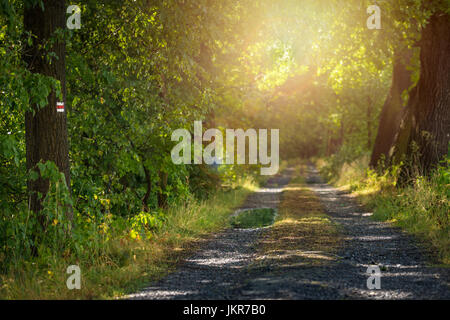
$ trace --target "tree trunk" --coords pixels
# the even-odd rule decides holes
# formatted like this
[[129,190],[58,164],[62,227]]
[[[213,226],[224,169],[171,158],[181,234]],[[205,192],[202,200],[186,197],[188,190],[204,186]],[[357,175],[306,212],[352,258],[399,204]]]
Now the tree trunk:
[[337,151],[344,143],[344,138],[345,134],[344,125],[344,120],[342,115],[342,118],[340,122],[340,128],[339,141],[337,146],[336,149]]
[[166,208],[168,203],[167,195],[165,192],[167,187],[167,183],[168,175],[167,173],[163,171],[159,171],[159,184],[160,188],[157,193],[158,207],[162,208]]
[[371,149],[372,141],[372,116],[373,106],[373,102],[370,96],[368,96],[367,99],[368,100],[367,103],[368,103],[367,108],[366,118],[367,124],[367,134],[368,132],[367,139],[367,147],[369,151]]
[[372,152],[370,163],[370,167],[374,168],[379,165],[379,161],[383,158],[387,161],[389,161],[389,153],[393,145],[395,135],[398,131],[403,110],[405,107],[402,101],[401,93],[411,86],[411,71],[407,69],[412,56],[412,49],[404,49],[402,52],[395,54],[394,58],[393,75],[391,87],[382,109],[379,122],[379,126]]
[[145,212],[149,212],[150,210],[148,206],[148,200],[152,190],[152,185],[151,176],[149,170],[143,165],[144,172],[145,174],[145,178],[147,186],[147,190],[142,201],[143,205],[143,209]]
[[421,68],[419,81],[411,98],[404,116],[402,126],[397,138],[395,153],[398,162],[406,152],[407,163],[402,169],[402,181],[411,177],[410,173],[427,175],[448,153],[450,130],[450,16],[442,12],[436,12],[431,17],[429,22],[423,30],[420,45],[421,50],[420,55]]
[[331,155],[331,139],[332,139],[331,135],[331,131],[328,126],[327,131],[327,136],[326,134],[327,139],[326,154],[327,157]]
[[[67,185],[70,191],[70,176],[69,167],[67,121],[66,112],[57,112],[56,106],[59,101],[54,90],[48,96],[48,105],[42,108],[32,105],[34,112],[27,112],[25,116],[26,142],[26,157],[28,169],[35,169],[38,162],[50,160],[56,164],[60,171],[64,173]],[[24,15],[24,28],[33,34],[33,44],[26,50],[23,58],[31,72],[50,76],[60,81],[63,97],[64,107],[65,105],[65,45],[64,40],[56,40],[49,51],[55,53],[57,58],[51,57],[51,64],[46,57],[47,52],[39,46],[49,42],[51,38],[55,39],[55,31],[60,28],[65,29],[65,20],[66,8],[64,0],[43,0],[44,10],[38,5],[25,8]],[[42,208],[41,202],[49,189],[49,181],[40,178],[35,181],[28,181],[28,187],[30,194],[30,209],[38,215]],[[67,214],[72,219],[72,209],[69,208]],[[42,199],[38,199],[38,192],[43,195]],[[41,223],[44,217],[40,217]]]

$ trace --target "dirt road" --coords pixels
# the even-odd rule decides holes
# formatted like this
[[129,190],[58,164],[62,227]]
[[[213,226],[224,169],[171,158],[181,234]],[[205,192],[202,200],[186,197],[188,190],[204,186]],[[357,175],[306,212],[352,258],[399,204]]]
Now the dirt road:
[[[266,258],[261,252],[261,244],[269,235],[271,227],[256,229],[231,229],[215,235],[203,248],[184,262],[177,270],[158,282],[151,284],[140,292],[127,297],[131,299],[450,299],[450,270],[446,268],[430,267],[433,258],[415,239],[385,223],[373,221],[370,217],[371,213],[355,203],[348,195],[322,182],[315,168],[310,165],[306,171],[306,186],[320,201],[328,218],[338,228],[340,241],[336,250],[308,250],[301,241],[292,243],[302,244],[292,250],[289,259]],[[283,192],[295,173],[293,169],[288,169],[281,174],[270,179],[265,187],[249,197],[244,205],[245,208],[271,207],[276,209],[283,198]],[[381,271],[380,289],[367,289],[368,276],[367,268],[372,265],[377,266]],[[282,252],[277,251],[281,258]],[[278,241],[285,241],[279,237]]]

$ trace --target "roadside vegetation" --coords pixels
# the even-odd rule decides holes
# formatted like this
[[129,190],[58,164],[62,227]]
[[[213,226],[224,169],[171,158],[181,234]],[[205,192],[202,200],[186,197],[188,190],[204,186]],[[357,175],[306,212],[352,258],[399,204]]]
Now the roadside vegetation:
[[382,171],[368,170],[369,154],[364,154],[352,160],[352,154],[345,154],[345,152],[340,152],[325,160],[318,160],[317,164],[323,176],[334,185],[350,191],[364,204],[374,211],[373,218],[378,220],[390,222],[417,236],[438,252],[438,258],[442,264],[450,266],[450,160],[448,156],[444,162],[427,177],[421,175],[409,177],[407,183],[403,185],[398,185],[399,171],[399,166],[393,166]]
[[[245,199],[248,194],[256,188],[256,183],[249,177],[234,184],[233,188],[219,190],[212,194],[207,199],[199,200],[192,197],[179,204],[173,204],[157,218],[153,215],[142,213],[129,219],[111,217],[103,221],[75,216],[79,223],[72,233],[72,239],[75,238],[77,242],[66,239],[60,245],[66,247],[62,253],[48,250],[37,257],[30,257],[26,260],[17,258],[10,261],[8,272],[1,275],[0,299],[100,299],[118,297],[144,285],[149,281],[162,277],[175,267],[178,261],[194,250],[209,233],[229,226],[229,216]],[[67,277],[66,268],[73,264],[81,266],[81,290],[68,290],[66,284]]]

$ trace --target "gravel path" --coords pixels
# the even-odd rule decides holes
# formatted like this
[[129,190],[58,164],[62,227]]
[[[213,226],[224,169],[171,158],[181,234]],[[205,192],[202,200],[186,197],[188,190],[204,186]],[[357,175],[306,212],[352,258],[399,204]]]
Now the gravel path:
[[[261,234],[267,228],[251,229],[235,229],[231,228],[214,236],[200,251],[185,261],[176,271],[160,281],[146,288],[141,292],[129,296],[130,299],[233,299],[235,290],[247,278],[246,269],[254,259],[255,255],[254,245]],[[262,207],[277,208],[281,198],[282,189],[289,181],[293,170],[287,170],[281,174],[269,179],[264,187],[249,196],[241,209]]]
[[[256,256],[255,244],[266,229],[254,229],[248,230],[230,229],[217,235],[201,250],[189,259],[175,272],[139,293],[129,296],[132,299],[450,299],[450,268],[429,267],[429,262],[434,260],[431,254],[420,246],[415,239],[383,222],[376,222],[370,219],[371,214],[355,203],[349,196],[322,182],[314,168],[309,166],[307,180],[308,186],[319,196],[332,220],[340,226],[344,241],[335,258],[325,265],[309,265],[305,263],[298,263],[294,265],[273,265],[265,263],[254,263]],[[277,207],[283,186],[289,182],[292,171],[288,170],[283,174],[268,181],[267,187],[251,195],[247,200],[245,207]],[[366,272],[369,265],[378,265],[381,270],[381,290],[368,290],[366,284],[369,276]]]

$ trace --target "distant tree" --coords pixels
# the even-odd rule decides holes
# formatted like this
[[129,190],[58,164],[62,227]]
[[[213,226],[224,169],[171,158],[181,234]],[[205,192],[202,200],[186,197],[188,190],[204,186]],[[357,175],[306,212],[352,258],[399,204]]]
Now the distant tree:
[[402,113],[404,108],[406,107],[402,99],[402,93],[410,87],[412,83],[411,78],[412,71],[408,68],[412,55],[412,50],[407,48],[394,55],[393,62],[392,83],[381,112],[377,134],[373,148],[370,162],[370,166],[374,168],[378,166],[380,160],[383,158],[387,161],[389,158],[389,152],[393,146],[395,135],[398,131]]

